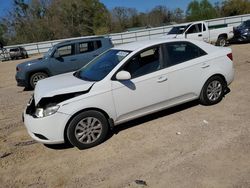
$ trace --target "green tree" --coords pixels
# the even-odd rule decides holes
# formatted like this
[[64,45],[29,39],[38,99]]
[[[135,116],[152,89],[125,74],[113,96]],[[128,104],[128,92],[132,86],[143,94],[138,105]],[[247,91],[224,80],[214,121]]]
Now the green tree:
[[246,14],[250,13],[250,1],[248,0],[226,0],[222,2],[221,11],[221,15],[224,16],[233,16],[237,15]]
[[63,38],[76,37],[88,35],[105,34],[109,32],[109,22],[110,18],[109,13],[105,6],[97,0],[70,0],[72,1],[64,0],[13,0],[13,10],[9,14],[8,18],[5,19],[5,24],[10,32],[8,36],[11,44],[33,42],[57,39]]
[[196,21],[210,19],[215,18],[217,17],[217,13],[216,10],[211,3],[207,0],[200,0],[202,1],[193,0],[193,1],[189,3],[186,13],[186,14],[187,21]]
[[129,28],[133,27],[137,27],[141,26],[141,21],[140,23],[139,16],[137,10],[133,8],[120,7],[116,7],[111,11],[112,25],[112,31],[115,32],[120,32],[124,31]]
[[168,24],[171,20],[171,11],[165,6],[160,6],[162,5],[158,6],[157,6],[152,9],[148,14],[148,25],[156,27],[154,26],[160,26]]
[[172,10],[172,14],[171,21],[173,22],[182,23],[184,20],[184,11],[182,9],[178,8],[176,8],[173,12]]
[[1,20],[0,21],[0,44],[2,45],[6,45],[7,41],[5,37],[5,32],[6,34],[7,29],[4,24],[3,24]]

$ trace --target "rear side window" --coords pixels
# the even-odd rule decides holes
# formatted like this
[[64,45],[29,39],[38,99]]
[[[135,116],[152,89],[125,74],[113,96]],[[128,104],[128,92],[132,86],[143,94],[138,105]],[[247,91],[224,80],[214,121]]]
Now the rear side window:
[[91,41],[79,43],[79,53],[82,53],[91,52],[97,49],[102,47],[102,44],[100,40],[96,40],[98,41]]
[[79,51],[80,53],[84,53],[94,51],[94,42],[92,41],[88,42],[83,42],[79,44]]
[[97,49],[102,47],[102,43],[99,39],[98,41],[95,41],[96,46],[96,50]]
[[165,44],[165,53],[167,60],[167,64],[164,66],[168,66],[167,67],[182,63],[205,55],[208,54],[195,45],[191,43],[187,42],[173,42],[175,43],[171,43]]

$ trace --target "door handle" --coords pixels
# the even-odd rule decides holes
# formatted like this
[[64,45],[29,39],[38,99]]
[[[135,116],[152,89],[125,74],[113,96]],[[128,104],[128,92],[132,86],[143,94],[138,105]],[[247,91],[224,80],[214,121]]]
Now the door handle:
[[159,83],[163,82],[168,80],[169,79],[165,76],[160,76],[157,81]]
[[70,59],[70,61],[76,61],[78,59]]
[[211,66],[209,65],[205,65],[201,66],[201,68],[207,68]]
[[95,54],[94,56],[93,54],[93,57],[97,57],[98,55],[99,54]]
[[197,35],[200,37],[202,37],[202,34]]

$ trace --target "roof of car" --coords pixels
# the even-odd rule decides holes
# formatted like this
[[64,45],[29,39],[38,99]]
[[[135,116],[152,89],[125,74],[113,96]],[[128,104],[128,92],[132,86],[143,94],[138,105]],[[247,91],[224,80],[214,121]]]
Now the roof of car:
[[123,45],[118,45],[112,49],[115,49],[129,51],[133,51],[138,50],[144,48],[150,47],[151,46],[160,44],[165,43],[173,42],[184,41],[191,42],[195,44],[199,43],[199,44],[203,43],[202,44],[205,42],[196,41],[187,39],[169,39],[162,37],[160,38],[148,40],[138,41],[130,43],[122,44]]
[[84,37],[76,39],[67,40],[59,43],[56,45],[66,44],[71,43],[84,41],[88,40],[99,39],[103,39],[108,37],[100,36],[94,36],[92,37]]

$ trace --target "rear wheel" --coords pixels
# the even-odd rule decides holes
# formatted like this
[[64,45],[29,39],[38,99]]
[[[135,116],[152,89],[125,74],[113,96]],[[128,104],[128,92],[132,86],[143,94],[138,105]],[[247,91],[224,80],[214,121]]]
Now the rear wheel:
[[48,76],[46,73],[42,72],[38,72],[33,74],[32,75],[30,78],[30,85],[33,90],[35,87],[35,86],[39,80],[47,78]]
[[226,84],[223,78],[219,76],[214,76],[207,80],[208,81],[204,84],[200,97],[200,102],[205,105],[211,105],[219,103],[222,99],[225,93],[224,93],[226,85]]
[[222,46],[222,47],[226,46],[227,40],[228,39],[224,36],[220,36],[217,40],[216,45],[218,46]]
[[104,141],[108,133],[109,128],[107,120],[103,114],[97,111],[90,110],[92,111],[89,111],[83,112],[74,117],[69,124],[69,125],[67,129],[67,137],[71,144],[79,148],[80,149],[85,149],[96,146]]

